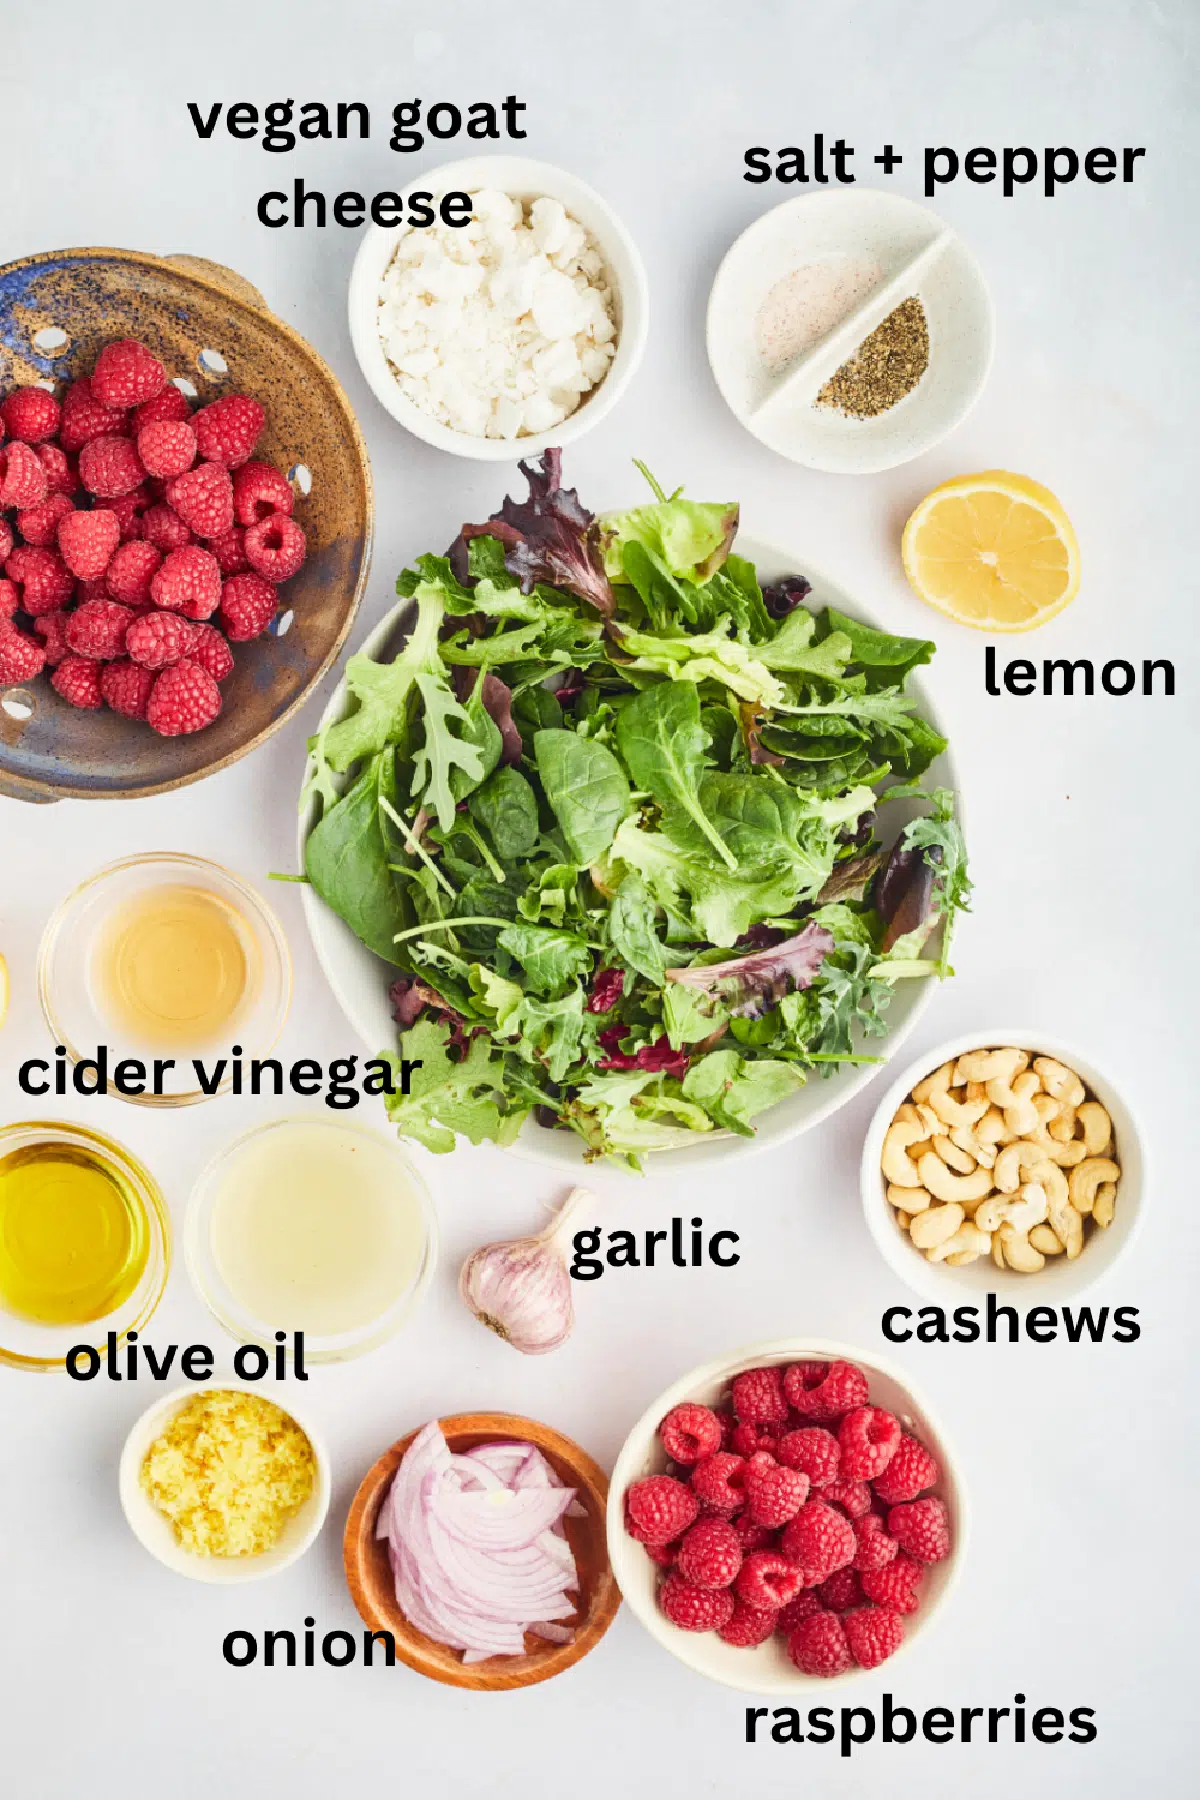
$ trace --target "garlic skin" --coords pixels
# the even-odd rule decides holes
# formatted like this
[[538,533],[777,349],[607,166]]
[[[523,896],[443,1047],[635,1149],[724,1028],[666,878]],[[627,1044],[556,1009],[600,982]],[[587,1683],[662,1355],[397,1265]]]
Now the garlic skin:
[[557,1348],[570,1336],[574,1323],[572,1284],[559,1240],[578,1208],[596,1198],[588,1189],[575,1188],[543,1234],[487,1244],[474,1252],[463,1265],[459,1280],[460,1297],[479,1321],[522,1354],[544,1354]]

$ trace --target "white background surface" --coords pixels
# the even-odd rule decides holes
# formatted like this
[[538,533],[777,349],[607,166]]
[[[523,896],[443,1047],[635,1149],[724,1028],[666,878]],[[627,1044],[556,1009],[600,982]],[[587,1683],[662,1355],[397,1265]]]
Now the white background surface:
[[[393,156],[384,127],[397,99],[526,99],[530,154],[567,165],[611,198],[643,249],[654,311],[646,364],[623,404],[571,454],[567,473],[593,507],[634,498],[633,454],[699,498],[740,497],[746,528],[811,556],[896,629],[938,638],[931,681],[963,771],[977,903],[957,942],[958,979],[938,995],[911,1047],[1015,1016],[1080,1042],[1141,1109],[1155,1166],[1143,1237],[1098,1300],[1141,1307],[1142,1340],[1133,1346],[912,1346],[894,1351],[951,1425],[967,1476],[976,1528],[962,1587],[942,1624],[901,1665],[836,1692],[836,1702],[967,1705],[1094,1706],[1100,1734],[1093,1746],[873,1746],[842,1762],[833,1746],[744,1744],[743,1699],[688,1674],[623,1613],[598,1651],[563,1679],[507,1698],[463,1695],[398,1669],[231,1670],[219,1649],[230,1628],[357,1626],[340,1574],[340,1527],[359,1476],[388,1441],[432,1414],[481,1405],[542,1415],[610,1464],[632,1419],[676,1375],[740,1342],[805,1331],[882,1350],[880,1313],[906,1296],[869,1243],[856,1197],[856,1156],[881,1080],[818,1132],[708,1184],[596,1174],[608,1226],[662,1224],[678,1212],[743,1234],[735,1271],[615,1271],[578,1292],[576,1334],[555,1356],[523,1360],[481,1331],[453,1292],[457,1263],[477,1242],[534,1227],[552,1191],[546,1172],[494,1151],[427,1160],[440,1202],[445,1259],[419,1320],[362,1362],[316,1372],[306,1391],[336,1456],[335,1500],[327,1532],[300,1567],[272,1583],[228,1592],[182,1582],[149,1560],[120,1518],[114,1472],[125,1430],[156,1390],[0,1373],[0,1701],[5,1789],[28,1800],[347,1795],[361,1788],[462,1796],[635,1793],[977,1796],[1124,1795],[1148,1773],[1164,1800],[1190,1793],[1195,1617],[1193,1399],[1195,880],[1193,486],[1183,467],[1195,433],[1193,159],[1195,12],[1184,0],[807,5],[611,2],[604,8],[398,3],[44,6],[9,0],[0,109],[0,262],[32,250],[105,243],[213,256],[239,269],[328,357],[361,413],[379,492],[376,566],[356,641],[389,603],[396,570],[501,499],[505,472],[451,459],[406,438],[369,397],[349,354],[343,299],[357,233],[262,229],[253,204],[267,186],[391,188],[462,147]],[[975,247],[997,303],[999,355],[985,398],[952,440],[903,470],[859,480],[810,474],[780,461],[737,427],[713,388],[702,344],[704,296],[735,232],[791,190],[741,182],[745,146],[806,143],[815,128],[857,144],[859,177],[889,138],[908,158],[890,186],[917,198],[923,144],[1146,145],[1135,183],[1002,197],[995,187],[945,189],[935,204]],[[935,619],[905,588],[898,533],[915,500],[948,475],[994,465],[1028,471],[1062,495],[1084,546],[1085,589],[1068,613],[1012,653],[1175,658],[1180,693],[1168,700],[985,698],[982,639]],[[251,760],[180,795],[135,803],[0,807],[0,941],[14,975],[13,1010],[0,1047],[0,1110],[6,1119],[54,1108],[18,1096],[17,1061],[47,1051],[31,971],[44,918],[74,882],[118,854],[169,848],[210,853],[255,880],[292,864],[296,783],[319,700]],[[229,1098],[169,1116],[110,1101],[75,1102],[74,1115],[126,1139],[157,1171],[179,1221],[191,1182],[212,1147],[276,1108]],[[369,100],[373,139],[267,157],[257,144],[194,137],[186,101]],[[272,887],[298,963],[286,1055],[327,1058],[357,1049],[310,957],[295,890]],[[176,1267],[153,1341],[224,1341]]]

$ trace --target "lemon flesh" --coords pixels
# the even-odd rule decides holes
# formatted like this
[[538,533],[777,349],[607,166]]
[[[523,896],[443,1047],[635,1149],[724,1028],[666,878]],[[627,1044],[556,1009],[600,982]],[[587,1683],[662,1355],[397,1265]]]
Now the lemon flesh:
[[1056,615],[1077,595],[1080,579],[1079,545],[1069,519],[1053,492],[1028,478],[1003,471],[991,471],[953,479],[933,491],[915,510],[903,531],[902,556],[909,582],[924,601],[964,625],[995,632],[1029,631]]

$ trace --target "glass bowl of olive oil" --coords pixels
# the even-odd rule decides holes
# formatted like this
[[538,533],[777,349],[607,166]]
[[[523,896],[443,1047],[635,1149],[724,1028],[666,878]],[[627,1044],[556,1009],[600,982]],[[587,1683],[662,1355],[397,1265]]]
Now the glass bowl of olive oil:
[[292,974],[288,943],[273,911],[253,888],[217,863],[180,853],[158,853],[127,858],[100,870],[67,896],[47,925],[39,951],[38,985],[43,1014],[61,1052],[48,1077],[51,1092],[69,1091],[73,1076],[63,1062],[94,1064],[78,1072],[91,1092],[101,1088],[142,1105],[187,1105],[229,1090],[237,1070],[267,1056],[281,1032],[290,1005]]
[[83,1374],[92,1364],[92,1353],[104,1355],[111,1332],[118,1343],[147,1323],[164,1292],[170,1262],[171,1234],[166,1203],[151,1173],[119,1143],[103,1134],[65,1122],[43,1121],[0,1126],[0,1365],[40,1372],[62,1371],[75,1350],[74,1366]]

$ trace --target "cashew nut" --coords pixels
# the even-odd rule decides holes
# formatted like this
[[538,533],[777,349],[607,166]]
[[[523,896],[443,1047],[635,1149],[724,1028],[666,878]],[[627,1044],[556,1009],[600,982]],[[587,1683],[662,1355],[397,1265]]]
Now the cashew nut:
[[1092,1213],[1093,1224],[1104,1230],[1111,1224],[1114,1214],[1117,1188],[1115,1183],[1102,1183],[1097,1191]]
[[1037,1129],[1040,1123],[1037,1111],[1033,1103],[1033,1095],[1039,1091],[1040,1084],[1037,1076],[1031,1070],[1017,1076],[1012,1083],[999,1079],[990,1081],[986,1084],[988,1096],[992,1103],[1002,1108],[1006,1127],[1020,1137]]
[[948,1061],[912,1089],[912,1101],[919,1103],[929,1103],[934,1092],[944,1092],[950,1084],[954,1071],[954,1064]]
[[989,1108],[986,1099],[969,1102],[960,1102],[947,1092],[935,1091],[931,1096],[929,1104],[938,1119],[942,1121],[943,1129],[948,1126],[970,1126],[980,1119]]
[[949,1204],[931,1208],[911,1218],[909,1230],[912,1241],[920,1250],[929,1250],[955,1234],[964,1221],[964,1215],[961,1206]]
[[943,1122],[931,1107],[922,1103],[917,1106],[916,1110],[924,1125],[928,1136],[932,1138],[944,1133],[945,1127]]
[[1065,1100],[1069,1105],[1077,1107],[1086,1099],[1086,1090],[1076,1074],[1055,1059],[1043,1056],[1034,1059],[1033,1067],[1039,1076],[1046,1092],[1056,1099]]
[[977,1165],[975,1159],[968,1153],[954,1144],[949,1136],[938,1136],[932,1140],[933,1150],[949,1168],[963,1175],[972,1173]]
[[902,1214],[911,1214],[923,1211],[933,1205],[933,1198],[921,1185],[914,1189],[889,1184],[886,1191],[888,1202]]
[[1044,1189],[1037,1183],[1031,1182],[1021,1188],[1019,1197],[1015,1200],[1000,1194],[994,1194],[977,1208],[974,1217],[975,1225],[985,1231],[996,1231],[1006,1223],[1025,1236],[1047,1219],[1048,1201]]
[[1006,1085],[1028,1066],[1028,1056],[1017,1048],[975,1050],[960,1056],[955,1067],[955,1080],[958,1084],[975,1081],[986,1083],[995,1080],[1003,1080]]
[[1072,1170],[1069,1180],[1069,1195],[1072,1204],[1080,1214],[1089,1214],[1093,1212],[1097,1191],[1102,1183],[1116,1183],[1120,1178],[1120,1170],[1117,1164],[1109,1159],[1101,1157],[1089,1157]]
[[1050,1135],[1046,1127],[1039,1125],[1037,1129],[1027,1135],[1027,1141],[1040,1145],[1047,1159],[1061,1167],[1073,1167],[1082,1161],[1086,1153],[1083,1143],[1075,1138],[1066,1143],[1059,1142]]
[[1051,1122],[1059,1118],[1064,1109],[1062,1102],[1055,1100],[1041,1091],[1034,1091],[1031,1097],[1040,1127],[1048,1127]]
[[1083,1245],[1083,1217],[1070,1202],[1051,1198],[1047,1221],[1063,1245],[1068,1260],[1073,1260],[1081,1253]]
[[[923,1140],[926,1135],[926,1129],[913,1108],[901,1108],[887,1131],[881,1154],[881,1168],[889,1183],[906,1188],[916,1188],[922,1184],[917,1167],[908,1156],[908,1146]],[[912,1116],[907,1119],[901,1116],[907,1110]]]
[[1027,1237],[1015,1230],[1011,1225],[1004,1224],[996,1235],[1002,1248],[1005,1262],[1016,1272],[1036,1273],[1044,1267],[1045,1259],[1041,1252],[1032,1246]]
[[1046,1256],[1062,1254],[1063,1246],[1049,1225],[1044,1223],[1036,1226],[1028,1233],[1031,1246]]
[[1017,1134],[1009,1131],[1002,1112],[999,1108],[989,1105],[989,1109],[973,1128],[976,1138],[982,1143],[991,1145],[1011,1142]]
[[993,1262],[997,1268],[1004,1270],[1006,1265],[999,1231],[992,1234],[991,1245],[991,1253]]
[[995,1152],[992,1147],[981,1143],[976,1137],[972,1128],[966,1127],[954,1127],[949,1134],[950,1142],[971,1157],[976,1164],[989,1169],[994,1166]]
[[984,1169],[976,1169],[974,1173],[960,1176],[953,1173],[937,1154],[927,1154],[921,1158],[918,1168],[920,1182],[939,1200],[956,1203],[977,1202],[987,1197],[993,1186],[992,1173]]
[[1058,1195],[1064,1202],[1068,1196],[1067,1182],[1060,1169],[1048,1159],[1045,1149],[1035,1141],[1022,1139],[1004,1147],[998,1154],[993,1172],[995,1186],[1003,1193],[1015,1193],[1021,1184],[1022,1176],[1028,1176],[1046,1189],[1047,1193]]
[[932,1262],[947,1261],[956,1266],[964,1266],[989,1252],[991,1243],[990,1233],[980,1230],[969,1221],[963,1223],[955,1233],[926,1252],[927,1260]]
[[1085,1152],[1088,1157],[1103,1156],[1109,1148],[1112,1138],[1111,1120],[1107,1111],[1098,1101],[1087,1101],[1075,1110],[1075,1122],[1082,1131]]
[[968,1081],[966,1088],[966,1099],[971,1100],[987,1100],[987,1090],[981,1081]]
[[1078,1113],[1077,1109],[1064,1103],[1057,1103],[1057,1112],[1042,1119],[1051,1137],[1061,1143],[1068,1143],[1074,1138],[1077,1125]]

